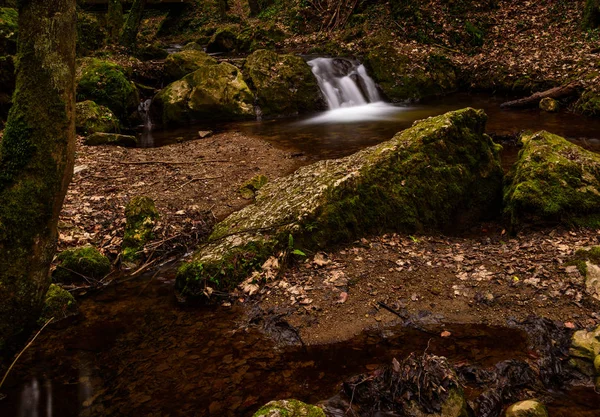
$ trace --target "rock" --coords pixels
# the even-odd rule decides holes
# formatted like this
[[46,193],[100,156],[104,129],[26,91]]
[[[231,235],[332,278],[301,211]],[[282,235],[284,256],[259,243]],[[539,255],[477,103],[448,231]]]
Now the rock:
[[185,49],[180,52],[170,54],[166,59],[164,65],[164,74],[166,81],[171,82],[180,79],[206,65],[216,65],[219,63],[203,51],[194,49]]
[[585,375],[592,376],[595,374],[594,366],[596,358],[600,353],[600,326],[594,330],[589,332],[585,330],[580,330],[575,332],[572,337],[570,350],[569,351],[570,359],[569,363]]
[[51,317],[55,322],[76,314],[78,311],[77,304],[73,296],[66,290],[55,284],[51,284],[45,296],[44,303],[40,317],[37,324],[41,325],[45,324]]
[[134,262],[141,258],[144,245],[153,238],[153,230],[159,217],[159,214],[156,208],[153,200],[145,196],[138,196],[133,198],[127,205],[125,210],[126,224],[121,251],[121,258],[125,263]]
[[482,110],[464,109],[418,122],[411,128],[399,133],[391,140],[339,160],[322,161],[300,169],[290,176],[278,179],[264,186],[258,194],[256,203],[232,215],[216,226],[206,245],[194,255],[193,260],[180,268],[177,279],[177,289],[193,296],[212,276],[222,276],[218,286],[230,289],[249,274],[254,265],[259,265],[276,251],[286,249],[291,235],[297,248],[314,252],[333,244],[350,241],[373,231],[389,230],[410,232],[430,230],[444,230],[471,223],[486,216],[492,216],[500,210],[502,171],[499,160],[499,146],[483,133],[487,117]]
[[252,417],[325,417],[323,410],[319,407],[306,404],[297,400],[289,399],[291,400],[286,400],[272,401],[259,409]]
[[505,417],[548,417],[548,413],[546,407],[541,403],[535,400],[524,400],[516,403],[510,406],[506,411]]
[[169,55],[164,46],[159,42],[155,42],[153,43],[148,43],[138,47],[136,52],[136,56],[143,60],[157,60],[168,59]]
[[194,72],[177,81],[173,82],[154,97],[153,105],[154,111],[158,114],[152,120],[161,120],[163,124],[184,123],[200,118],[217,119],[229,119],[250,118],[254,116],[253,95],[244,80],[240,71],[234,66],[228,63],[223,63],[216,65],[208,63],[204,65]]
[[574,107],[577,112],[589,116],[596,116],[600,115],[600,89],[594,84],[592,84],[592,87],[585,91],[583,93],[576,103]]
[[415,401],[412,401],[406,413],[407,417],[469,417],[466,408],[466,403],[463,391],[460,387],[454,387],[449,390],[447,398],[442,404],[440,412],[428,413],[421,409]]
[[595,299],[600,300],[600,266],[596,264],[592,263],[588,261],[586,264],[586,270],[587,272],[585,277],[586,291],[589,294]]
[[132,113],[136,112],[139,102],[139,96],[135,84],[129,81],[126,76],[124,69],[114,63],[94,58],[87,58],[79,61],[79,66],[77,76],[77,96],[80,101],[87,100],[91,100],[99,104],[107,107],[122,120],[128,119]]
[[79,134],[87,135],[98,132],[113,133],[119,131],[119,119],[114,115],[110,109],[104,106],[100,106],[91,100],[76,103],[76,129]]
[[67,250],[60,253],[57,258],[60,263],[52,273],[52,277],[55,282],[65,283],[84,282],[88,279],[95,280],[100,280],[106,276],[110,271],[111,265],[109,259],[95,248],[90,246]]
[[246,39],[242,39],[239,37],[240,33],[240,28],[236,25],[230,25],[228,26],[220,27],[214,34],[208,43],[205,52],[212,53],[246,52],[248,50],[249,44]]
[[292,55],[279,55],[273,51],[259,50],[249,56],[245,62],[244,69],[248,82],[256,93],[258,103],[264,116],[270,116],[289,115],[311,111],[322,108],[323,104],[319,88],[309,66],[302,58]]
[[198,131],[198,136],[202,139],[209,137],[213,135],[213,131]]
[[593,364],[594,364],[595,375],[600,376],[600,355],[596,355],[595,359]]
[[560,108],[560,105],[558,101],[549,97],[546,97],[541,100],[539,104],[539,108],[544,111],[549,112],[558,112]]
[[138,143],[135,136],[128,135],[124,135],[112,133],[99,133],[94,133],[88,136],[84,140],[84,144],[90,146],[111,145],[127,147],[136,147]]
[[268,183],[268,177],[262,174],[254,177],[245,183],[239,190],[243,197],[247,199],[252,199],[261,188]]
[[16,9],[2,7],[0,10],[0,56],[16,54],[17,48],[18,22],[18,13]]
[[524,223],[536,223],[540,224],[561,222],[567,225],[577,225],[589,227],[600,227],[600,156],[571,143],[561,137],[544,131],[522,136],[523,147],[517,162],[507,178],[504,194],[505,213],[510,219],[513,228],[517,228]]

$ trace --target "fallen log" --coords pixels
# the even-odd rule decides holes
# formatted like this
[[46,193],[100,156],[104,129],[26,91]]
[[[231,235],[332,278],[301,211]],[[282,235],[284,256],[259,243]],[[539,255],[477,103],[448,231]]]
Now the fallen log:
[[502,108],[520,108],[537,106],[542,99],[547,98],[559,99],[576,95],[580,86],[580,82],[571,82],[571,83],[544,91],[535,93],[528,97],[503,103],[499,106]]

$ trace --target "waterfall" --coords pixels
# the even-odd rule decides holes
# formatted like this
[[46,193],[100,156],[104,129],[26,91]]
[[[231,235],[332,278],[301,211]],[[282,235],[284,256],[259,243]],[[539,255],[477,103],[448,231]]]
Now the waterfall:
[[143,124],[143,128],[140,141],[140,146],[144,148],[154,147],[154,140],[153,136],[152,131],[153,126],[150,114],[150,108],[152,103],[152,99],[150,98],[140,102],[138,106],[138,112],[142,120]]
[[381,98],[374,81],[367,73],[365,67],[361,64],[348,59],[338,58],[317,58],[308,62],[317,81],[322,93],[326,100],[330,110],[364,105],[370,103],[380,102]]

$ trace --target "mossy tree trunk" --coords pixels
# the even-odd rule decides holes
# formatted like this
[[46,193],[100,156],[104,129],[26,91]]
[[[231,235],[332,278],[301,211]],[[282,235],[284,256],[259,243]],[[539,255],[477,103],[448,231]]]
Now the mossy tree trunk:
[[132,48],[135,47],[138,32],[147,1],[148,0],[134,0],[127,19],[120,36],[120,44],[128,48]]
[[600,0],[586,0],[586,2],[583,17],[583,22],[582,22],[584,29],[592,29],[596,28],[600,26]]
[[119,37],[120,32],[123,26],[123,9],[121,0],[109,0],[108,5],[108,10],[106,18],[107,20],[107,27],[109,40],[113,42],[117,41]]
[[49,267],[56,248],[58,218],[73,170],[75,142],[75,84],[76,0],[20,0],[19,6],[18,59],[16,89],[3,138],[0,142],[0,352],[34,323],[39,314],[43,297],[49,286]]

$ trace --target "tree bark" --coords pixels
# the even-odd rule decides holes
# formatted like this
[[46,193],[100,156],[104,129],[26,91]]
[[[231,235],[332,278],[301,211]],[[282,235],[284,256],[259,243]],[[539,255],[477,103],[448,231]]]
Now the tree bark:
[[20,0],[19,7],[18,60],[16,87],[3,138],[0,142],[0,353],[20,335],[24,336],[38,318],[43,298],[50,283],[48,270],[56,248],[58,218],[73,170],[75,143],[74,111],[75,105],[75,82],[76,0]]
[[503,103],[499,106],[503,108],[519,108],[530,107],[539,105],[539,102],[544,98],[550,98],[557,99],[572,96],[578,94],[579,82],[573,82],[566,85],[553,88],[542,92],[538,92],[528,97]]
[[110,41],[115,42],[119,39],[120,32],[123,26],[123,9],[121,0],[109,0],[108,5],[108,11],[106,16],[107,24],[108,36]]
[[594,29],[600,26],[600,0],[586,0],[585,8],[583,15],[583,20],[582,24],[584,29]]
[[147,1],[148,0],[134,0],[130,11],[124,27],[121,33],[120,40],[120,44],[128,48],[132,48],[135,47],[138,32]]

